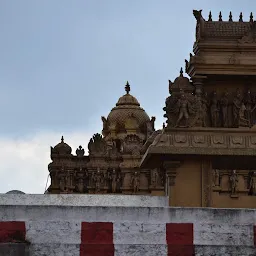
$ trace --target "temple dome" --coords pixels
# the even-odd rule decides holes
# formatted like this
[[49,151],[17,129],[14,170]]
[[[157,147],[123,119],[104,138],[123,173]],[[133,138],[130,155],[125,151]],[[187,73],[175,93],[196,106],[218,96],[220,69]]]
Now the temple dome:
[[170,93],[173,92],[178,92],[182,91],[187,92],[192,92],[194,89],[190,82],[188,78],[183,76],[183,71],[181,67],[180,74],[176,79],[175,79],[173,83],[170,80],[169,83],[169,89]]
[[62,135],[61,142],[56,145],[53,149],[54,153],[60,154],[64,155],[62,154],[71,154],[72,150],[72,149],[68,144],[64,142],[64,139]]
[[126,93],[126,94],[120,97],[116,105],[111,111],[108,116],[106,121],[108,125],[108,127],[115,127],[115,129],[119,130],[126,127],[128,122],[131,125],[137,126],[142,131],[146,131],[146,127],[148,122],[150,122],[150,119],[145,110],[140,107],[140,104],[136,98],[130,94],[130,86],[128,82],[127,83],[125,87]]

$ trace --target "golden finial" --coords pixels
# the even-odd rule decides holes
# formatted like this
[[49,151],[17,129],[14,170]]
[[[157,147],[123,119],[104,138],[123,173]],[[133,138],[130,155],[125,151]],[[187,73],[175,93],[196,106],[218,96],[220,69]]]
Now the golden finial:
[[125,90],[128,95],[130,91],[130,86],[128,80],[125,86]]
[[241,11],[239,17],[239,22],[243,22],[243,15]]
[[253,22],[253,13],[251,11],[250,16],[250,22]]
[[232,22],[233,21],[232,16],[232,12],[230,10],[229,17],[229,21]]
[[222,14],[220,10],[219,17],[219,21],[222,21]]
[[61,143],[64,143],[64,137],[62,135],[61,139]]
[[212,14],[210,10],[209,14],[208,21],[212,21]]

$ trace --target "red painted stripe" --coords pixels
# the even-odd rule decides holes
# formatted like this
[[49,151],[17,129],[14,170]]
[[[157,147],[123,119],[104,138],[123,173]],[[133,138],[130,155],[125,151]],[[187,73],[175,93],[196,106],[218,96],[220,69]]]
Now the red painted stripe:
[[82,222],[81,229],[81,239],[80,252],[80,256],[114,256],[113,230],[113,223],[105,222],[92,222],[94,223],[86,222]]
[[254,245],[256,248],[256,224],[254,227]]
[[167,223],[166,226],[166,238],[168,249],[168,256],[194,256],[195,252],[193,242],[193,224],[189,223],[186,224],[182,223]]
[[12,222],[0,222],[0,243],[4,243],[13,242],[13,243],[18,242],[25,242],[26,232],[25,222],[18,222],[14,221]]

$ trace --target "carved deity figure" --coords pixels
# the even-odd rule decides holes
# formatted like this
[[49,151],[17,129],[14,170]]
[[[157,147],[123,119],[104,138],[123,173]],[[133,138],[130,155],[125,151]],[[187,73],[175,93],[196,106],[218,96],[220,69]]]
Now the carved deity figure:
[[220,101],[221,111],[222,122],[222,126],[226,128],[227,126],[228,128],[228,106],[229,102],[228,97],[228,93],[226,90],[223,94],[223,95]]
[[133,192],[136,193],[139,191],[140,181],[140,177],[138,172],[136,171],[135,171],[131,178],[131,181],[130,186],[134,187],[133,188]]
[[116,193],[117,191],[117,187],[118,189],[121,178],[119,173],[117,173],[117,172],[114,168],[112,172],[109,177],[109,178],[111,181],[111,187],[112,193]]
[[189,102],[187,98],[183,92],[182,92],[180,97],[177,103],[177,106],[179,110],[179,114],[178,119],[176,123],[176,126],[174,127],[178,127],[181,120],[184,119],[185,119],[185,124],[186,128],[188,126],[189,112]]
[[95,171],[92,175],[92,179],[95,183],[95,193],[99,193],[101,188],[102,180],[102,174],[99,168],[98,167],[96,174]]
[[151,185],[154,187],[162,186],[163,182],[163,181],[158,169],[154,169],[151,174]]
[[238,174],[237,176],[236,170],[233,170],[231,175],[230,178],[230,183],[231,193],[232,195],[236,194],[237,190],[238,178]]
[[237,89],[236,94],[233,101],[233,117],[234,127],[238,127],[239,126],[240,114],[241,114],[240,110],[242,106],[242,100],[240,90],[238,90]]
[[65,192],[66,190],[66,184],[65,177],[64,176],[60,176],[59,187],[61,192]]
[[217,169],[215,169],[213,175],[213,185],[216,186],[220,186],[220,171]]
[[252,195],[256,195],[256,171],[255,171],[251,173],[249,180],[249,194]]
[[77,186],[77,191],[81,193],[83,193],[84,189],[84,181],[82,177],[81,176],[78,180],[77,184],[76,188]]
[[215,90],[212,95],[211,103],[210,108],[211,118],[211,122],[213,127],[217,127],[218,126],[219,112],[219,106],[217,96],[217,94]]
[[245,114],[246,108],[243,102],[242,101],[241,107],[239,111],[239,126],[247,126],[245,127],[249,126],[250,122],[249,124],[249,120],[246,119]]
[[248,121],[249,122],[249,126],[253,125],[252,124],[252,105],[253,105],[251,92],[249,89],[246,94],[244,99],[245,107],[246,108],[245,111],[245,117]]

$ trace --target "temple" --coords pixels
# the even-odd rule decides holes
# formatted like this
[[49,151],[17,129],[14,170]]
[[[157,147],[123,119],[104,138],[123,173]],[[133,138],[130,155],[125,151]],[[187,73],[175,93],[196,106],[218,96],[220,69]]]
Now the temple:
[[213,21],[211,12],[207,21],[202,15],[202,11],[193,10],[196,21],[196,35],[192,53],[189,60],[185,60],[185,73],[182,68],[179,75],[173,82],[169,80],[169,93],[163,109],[166,122],[161,130],[155,130],[155,117],[149,117],[135,97],[130,94],[131,89],[128,81],[125,87],[125,93],[118,101],[107,117],[102,117],[103,126],[102,133],[93,135],[88,145],[89,154],[85,156],[85,151],[80,145],[76,150],[76,154],[72,155],[72,149],[62,138],[60,143],[51,149],[51,157],[52,161],[49,165],[51,183],[46,193],[57,194],[81,193],[98,194],[125,194],[169,196],[169,206],[190,207],[244,208],[256,208],[256,91],[254,87],[256,83],[256,23],[251,15],[249,21],[244,21],[241,13],[238,21],[234,21],[231,12],[227,21],[223,21],[221,13],[218,21]]

